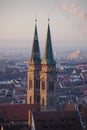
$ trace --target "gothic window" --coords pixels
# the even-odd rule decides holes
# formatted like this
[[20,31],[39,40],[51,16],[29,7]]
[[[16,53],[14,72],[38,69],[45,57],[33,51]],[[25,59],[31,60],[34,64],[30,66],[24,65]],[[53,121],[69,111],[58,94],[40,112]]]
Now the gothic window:
[[38,96],[37,99],[37,103],[40,103],[40,96]]
[[54,89],[54,81],[50,81],[49,84],[49,91],[53,91]]
[[33,88],[32,87],[32,80],[30,78],[29,83],[29,89]]
[[45,90],[45,81],[42,81],[42,90]]
[[32,96],[30,96],[30,104],[32,104]]
[[36,89],[39,89],[40,87],[40,80],[38,79],[36,79]]
[[44,98],[42,98],[42,106],[44,106],[45,105]]

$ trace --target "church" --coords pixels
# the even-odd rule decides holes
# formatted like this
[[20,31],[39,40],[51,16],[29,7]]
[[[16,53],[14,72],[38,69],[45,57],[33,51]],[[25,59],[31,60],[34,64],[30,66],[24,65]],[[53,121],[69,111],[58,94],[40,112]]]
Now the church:
[[55,96],[56,88],[57,75],[56,66],[56,62],[54,58],[52,45],[51,36],[49,20],[48,18],[48,27],[47,32],[46,43],[44,53],[43,59],[41,60],[39,44],[38,34],[37,29],[37,20],[35,20],[35,30],[33,42],[31,57],[29,63],[28,76],[28,80],[27,87],[28,85],[27,92],[27,104],[35,104],[39,103],[40,104],[42,109],[46,110],[56,109],[56,104],[55,106],[56,98],[56,94]]
[[[37,20],[35,20],[35,30],[34,35],[32,48],[31,57],[28,63],[29,66],[27,74],[27,79],[28,77],[27,84],[27,103],[23,104],[0,104],[0,129],[3,130],[50,130],[87,130],[87,114],[86,116],[87,110],[87,105],[81,107],[79,112],[79,110],[77,106],[76,108],[76,104],[68,104],[68,107],[67,104],[65,110],[57,111],[56,110],[56,95],[57,81],[57,77],[56,62],[54,58],[52,45],[51,36],[49,18],[48,20],[48,24],[47,33],[46,42],[43,59],[41,60],[40,50],[39,45],[38,35],[37,28]],[[84,124],[85,122],[85,126]]]

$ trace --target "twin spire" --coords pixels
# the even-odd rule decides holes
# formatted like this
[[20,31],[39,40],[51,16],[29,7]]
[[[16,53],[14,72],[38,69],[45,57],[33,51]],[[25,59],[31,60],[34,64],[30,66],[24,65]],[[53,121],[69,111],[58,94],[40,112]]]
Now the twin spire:
[[34,63],[49,64],[56,64],[55,60],[54,59],[52,45],[51,38],[50,27],[49,22],[49,18],[48,20],[48,24],[47,35],[45,48],[44,55],[42,62],[41,61],[40,52],[39,43],[37,29],[37,21],[35,18],[35,31],[34,36],[32,49],[31,60],[29,61],[32,61]]
[[37,20],[35,18],[35,29],[33,42],[32,51],[30,62],[35,63],[40,63],[41,61],[40,53],[39,42],[38,38],[37,25]]

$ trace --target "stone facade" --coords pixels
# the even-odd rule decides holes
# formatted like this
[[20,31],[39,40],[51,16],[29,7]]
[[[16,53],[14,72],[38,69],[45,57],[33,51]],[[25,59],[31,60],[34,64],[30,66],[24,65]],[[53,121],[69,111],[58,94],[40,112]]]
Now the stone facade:
[[[27,82],[27,104],[33,104],[40,103],[40,71],[41,61],[40,54],[39,43],[38,38],[37,27],[37,23],[35,23],[35,30],[33,43],[31,57],[28,65],[29,67],[27,75],[28,79]],[[37,22],[36,19],[35,22]]]
[[28,79],[27,86],[28,84],[27,95],[27,102],[28,104],[41,103],[39,102],[40,98],[40,78],[39,73],[40,65],[34,65],[33,63],[33,66],[30,62],[29,67],[28,74],[27,75]]
[[43,65],[41,66],[40,79],[40,102],[41,106],[45,109],[45,108],[48,109],[54,109],[56,106],[55,107],[56,103],[55,105],[56,98],[56,94],[55,96],[56,90],[56,83],[57,79],[56,66],[54,65]]

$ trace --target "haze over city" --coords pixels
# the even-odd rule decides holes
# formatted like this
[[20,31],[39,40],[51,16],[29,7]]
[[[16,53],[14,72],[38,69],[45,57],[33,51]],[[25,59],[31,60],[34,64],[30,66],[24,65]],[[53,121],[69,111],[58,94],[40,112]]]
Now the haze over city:
[[47,28],[48,20],[49,17],[50,19],[50,23],[51,31],[53,46],[64,46],[62,47],[69,46],[86,47],[87,41],[87,1],[85,0],[36,0],[0,0],[0,48],[15,47],[25,47],[30,46],[32,45],[33,37],[34,30],[35,18],[37,18],[37,23],[39,40],[40,46],[45,46]]
[[87,130],[87,0],[0,0],[0,130]]

